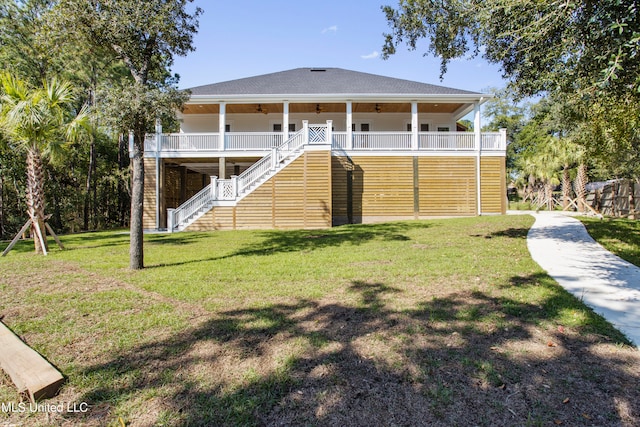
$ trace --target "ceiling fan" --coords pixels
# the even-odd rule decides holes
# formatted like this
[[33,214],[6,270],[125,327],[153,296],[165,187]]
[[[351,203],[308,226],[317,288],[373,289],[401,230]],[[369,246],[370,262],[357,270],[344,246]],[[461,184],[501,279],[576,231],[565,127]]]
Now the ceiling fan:
[[316,104],[316,108],[315,110],[316,114],[320,114],[323,110],[323,108],[318,104]]
[[257,109],[256,107],[256,112],[266,114],[264,115],[268,114],[268,112],[267,108],[264,108],[260,105],[262,104],[258,104]]

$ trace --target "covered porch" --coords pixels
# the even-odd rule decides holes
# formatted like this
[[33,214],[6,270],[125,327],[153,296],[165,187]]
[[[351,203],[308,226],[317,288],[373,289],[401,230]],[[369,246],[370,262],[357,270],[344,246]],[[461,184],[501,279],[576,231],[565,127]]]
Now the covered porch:
[[[325,123],[329,119],[333,124],[331,145],[333,150],[358,151],[488,151],[503,152],[506,148],[506,135],[502,132],[480,133],[480,102],[453,102],[449,101],[431,102],[294,102],[289,101],[257,103],[206,103],[191,100],[180,115],[181,130],[177,133],[148,135],[145,147],[147,154],[155,153],[163,157],[206,157],[227,152],[245,156],[261,156],[282,143],[302,128],[302,121]],[[473,112],[473,131],[458,131],[457,119],[466,115]]]

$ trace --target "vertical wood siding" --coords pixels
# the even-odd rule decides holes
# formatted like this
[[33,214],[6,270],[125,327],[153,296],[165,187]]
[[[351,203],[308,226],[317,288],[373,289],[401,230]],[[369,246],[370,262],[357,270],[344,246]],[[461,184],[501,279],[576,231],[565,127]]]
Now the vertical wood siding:
[[143,210],[143,229],[156,229],[156,158],[144,158],[144,165],[145,172],[144,187]]
[[[217,207],[190,226],[189,230],[252,228],[322,228],[335,225],[396,219],[421,218],[440,216],[472,216],[477,214],[476,156],[426,157],[398,156],[383,157],[369,156],[342,157],[332,156],[327,152],[307,152],[243,200],[235,207]],[[481,196],[483,213],[506,213],[505,162],[504,157],[482,157],[481,162]]]
[[506,197],[506,172],[505,159],[502,157],[483,157],[481,160],[481,205],[483,213],[505,214],[507,206]]
[[319,228],[331,227],[331,155],[329,151],[313,151],[305,153],[242,200],[234,207],[216,207],[188,227],[188,231],[220,229]]
[[419,212],[421,216],[457,216],[476,215],[477,209],[476,162],[476,157],[421,157],[418,162]]

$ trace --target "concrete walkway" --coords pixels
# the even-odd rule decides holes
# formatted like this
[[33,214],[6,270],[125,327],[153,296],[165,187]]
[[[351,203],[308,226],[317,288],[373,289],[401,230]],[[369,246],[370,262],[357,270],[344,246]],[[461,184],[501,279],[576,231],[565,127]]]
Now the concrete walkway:
[[626,335],[636,346],[640,346],[640,269],[606,250],[592,239],[581,222],[564,214],[552,212],[532,213],[536,221],[527,235],[527,242],[532,258],[562,286],[605,318]]

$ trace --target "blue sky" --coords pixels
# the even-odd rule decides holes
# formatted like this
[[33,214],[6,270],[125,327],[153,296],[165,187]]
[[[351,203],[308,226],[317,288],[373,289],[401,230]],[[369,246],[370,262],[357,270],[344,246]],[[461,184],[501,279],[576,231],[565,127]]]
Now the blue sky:
[[205,12],[200,18],[200,28],[194,40],[196,50],[185,57],[176,57],[172,70],[181,76],[179,87],[184,88],[302,67],[335,67],[481,92],[490,87],[504,87],[499,68],[479,58],[456,60],[449,65],[449,70],[442,81],[439,80],[439,61],[432,57],[423,57],[424,50],[409,51],[404,47],[400,47],[397,54],[386,60],[381,59],[380,54],[384,39],[383,35],[389,28],[381,8],[384,4],[397,5],[397,0],[278,0],[195,0],[193,4],[201,7]]

